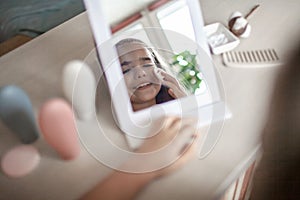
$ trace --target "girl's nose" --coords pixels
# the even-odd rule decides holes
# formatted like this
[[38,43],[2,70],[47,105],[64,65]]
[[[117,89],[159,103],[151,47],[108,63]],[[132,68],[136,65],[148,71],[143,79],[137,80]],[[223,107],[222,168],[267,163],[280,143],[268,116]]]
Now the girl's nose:
[[139,79],[145,77],[146,75],[145,71],[143,69],[139,67],[135,67],[135,78]]

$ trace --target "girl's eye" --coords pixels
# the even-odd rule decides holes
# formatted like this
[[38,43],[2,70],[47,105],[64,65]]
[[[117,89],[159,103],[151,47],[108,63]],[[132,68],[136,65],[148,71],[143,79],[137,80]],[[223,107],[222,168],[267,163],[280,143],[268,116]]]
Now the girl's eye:
[[153,67],[155,65],[151,64],[144,64],[143,67]]
[[129,69],[125,69],[124,71],[123,69],[123,74],[125,74],[129,72],[131,70]]

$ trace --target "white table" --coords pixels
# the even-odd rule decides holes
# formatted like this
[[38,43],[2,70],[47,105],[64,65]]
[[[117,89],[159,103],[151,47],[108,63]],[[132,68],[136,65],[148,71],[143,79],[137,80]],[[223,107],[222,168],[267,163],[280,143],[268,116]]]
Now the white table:
[[[255,151],[260,142],[260,134],[267,116],[269,102],[274,80],[279,68],[264,68],[250,69],[228,68],[223,65],[220,56],[213,56],[217,68],[224,86],[226,97],[226,102],[234,116],[225,122],[220,139],[211,153],[204,159],[200,160],[196,158],[181,170],[169,176],[154,182],[139,194],[138,199],[210,199],[226,180],[232,180],[255,159]],[[64,64],[73,59],[84,59],[94,47],[91,32],[86,14],[84,13],[55,28],[17,49],[0,58],[0,86],[8,84],[15,84],[23,88],[29,95],[36,111],[47,99],[55,97],[62,97],[61,82],[61,74]],[[79,158],[70,162],[62,161],[41,137],[34,145],[39,149],[42,156],[40,165],[32,174],[20,179],[9,179],[0,172],[0,199],[77,199],[112,170],[96,161],[83,147]],[[250,38],[242,40],[237,50],[256,49],[274,47],[282,57],[286,55],[297,40],[300,30],[297,26],[300,19],[300,3],[296,0],[283,1],[279,0],[260,0],[261,6],[251,19],[252,33]],[[229,16],[232,12],[238,10],[245,13],[257,3],[256,1],[247,1],[221,0],[207,1],[201,0],[205,23],[209,24],[218,21],[226,24]],[[0,157],[7,149],[19,144],[19,140],[0,122]],[[105,110],[103,119],[108,133],[113,135],[118,141],[124,140],[117,128],[112,122],[112,116],[110,110]],[[110,103],[109,96],[101,104],[106,105]]]

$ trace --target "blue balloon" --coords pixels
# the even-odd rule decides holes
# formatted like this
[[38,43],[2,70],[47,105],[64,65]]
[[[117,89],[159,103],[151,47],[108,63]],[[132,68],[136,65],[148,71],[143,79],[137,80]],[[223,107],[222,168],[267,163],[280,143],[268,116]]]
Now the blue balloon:
[[36,126],[36,122],[33,111],[31,102],[29,98],[25,92],[20,88],[16,86],[12,85],[8,85],[0,88],[0,117],[9,129],[11,129],[20,139],[22,143],[28,144],[33,142],[37,140],[39,136]]

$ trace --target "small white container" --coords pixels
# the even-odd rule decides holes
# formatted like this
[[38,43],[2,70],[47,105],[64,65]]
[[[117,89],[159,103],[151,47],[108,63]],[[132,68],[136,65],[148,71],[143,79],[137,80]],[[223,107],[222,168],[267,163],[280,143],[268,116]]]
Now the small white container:
[[237,47],[240,42],[241,41],[222,24],[220,23],[214,23],[212,24],[207,25],[204,27],[204,31],[206,35],[208,43],[212,52],[212,53],[217,55],[227,51],[229,51]]

